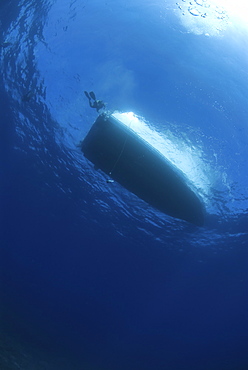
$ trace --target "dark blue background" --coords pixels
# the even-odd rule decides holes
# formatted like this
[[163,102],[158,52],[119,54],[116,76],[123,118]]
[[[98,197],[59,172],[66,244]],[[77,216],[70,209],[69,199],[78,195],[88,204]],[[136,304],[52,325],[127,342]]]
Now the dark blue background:
[[[43,95],[52,76],[45,82],[39,73],[35,74],[35,58],[38,42],[31,42],[43,31],[29,19],[35,29],[22,27],[21,44],[2,47],[1,62],[2,71],[0,103],[1,111],[1,199],[1,349],[0,363],[3,369],[17,369],[14,360],[24,369],[143,369],[244,370],[248,368],[248,334],[247,211],[245,202],[247,198],[246,169],[243,159],[232,161],[233,153],[218,162],[229,179],[239,175],[240,184],[230,194],[222,183],[209,195],[215,197],[207,225],[201,229],[183,222],[147,212],[148,218],[143,219],[147,207],[124,192],[122,205],[122,189],[117,194],[107,189],[101,177],[85,161],[71,143],[87,132],[95,116],[88,111],[87,102],[81,102],[84,127],[77,130],[76,112],[70,107],[73,118],[65,128],[50,115],[49,105],[54,112],[58,93],[66,103],[70,93],[66,71],[64,75],[66,88],[58,91],[54,80],[53,93]],[[134,108],[159,122],[167,111],[166,121],[172,120],[175,130],[181,131],[184,121],[186,134],[192,119],[195,130],[200,129],[206,150],[205,160],[213,161],[213,154],[218,156],[239,151],[241,157],[247,150],[247,138],[245,126],[247,108],[240,109],[247,95],[243,72],[247,63],[236,56],[240,75],[232,75],[232,94],[226,92],[229,63],[221,73],[221,62],[225,56],[215,53],[228,50],[228,41],[205,39],[200,47],[195,36],[182,33],[182,25],[172,23],[171,34],[166,34],[167,49],[160,53],[167,58],[166,73],[155,52],[149,61],[146,56],[158,36],[154,12],[150,27],[151,40],[146,39],[148,51],[141,47],[142,23],[146,28],[146,19],[137,16],[140,10],[137,2],[137,9],[130,9],[119,18],[120,23],[129,17],[139,23],[139,30],[127,44],[123,41],[122,47],[128,56],[123,63],[132,73],[136,82],[131,94],[129,84],[121,102],[112,85],[101,88],[101,81],[92,74],[90,86],[87,73],[79,77],[85,80],[85,89],[99,87],[100,92],[105,93],[110,103]],[[13,3],[1,5],[3,35],[8,35],[9,24],[18,31],[15,21],[21,8],[34,9],[42,21],[49,12],[51,3],[22,2],[18,10]],[[28,70],[26,81],[20,72],[23,65],[14,54],[15,50],[22,54],[26,49]],[[229,211],[229,200],[238,196],[240,185],[244,186],[239,201],[244,200],[242,207]],[[224,113],[214,110],[209,96],[218,92]],[[91,56],[97,69],[104,59],[103,54],[94,47]],[[113,34],[110,44],[114,48],[112,57],[124,58],[114,39],[119,37]],[[83,39],[85,43],[94,40],[96,27],[92,27]],[[30,90],[35,92],[35,97],[24,104],[21,95]],[[85,2],[84,25],[89,27],[86,18],[93,17]],[[98,199],[110,204],[110,212],[103,211]],[[115,10],[115,4],[106,5],[106,18]],[[229,46],[242,56],[241,43]],[[191,43],[191,47],[182,51],[183,39]],[[197,73],[195,65],[202,65],[207,54],[209,58]],[[26,31],[29,30],[29,43],[23,40]],[[213,81],[208,80],[211,69],[218,72],[213,74]],[[62,66],[58,64],[58,74],[61,78]],[[195,61],[201,53],[205,53],[202,60]],[[72,45],[75,39],[66,34]],[[16,64],[15,73],[8,67]],[[34,87],[40,81],[44,81],[41,87]],[[125,216],[132,203],[130,215]],[[94,53],[99,56],[97,62],[93,57]]]

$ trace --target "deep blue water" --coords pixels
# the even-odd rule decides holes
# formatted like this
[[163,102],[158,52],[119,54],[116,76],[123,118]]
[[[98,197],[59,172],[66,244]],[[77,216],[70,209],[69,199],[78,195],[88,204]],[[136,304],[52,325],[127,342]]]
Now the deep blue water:
[[[238,20],[212,2],[180,0],[89,1],[19,0],[0,3],[0,30],[1,75],[0,90],[1,122],[1,184],[1,314],[0,363],[1,369],[149,370],[154,369],[182,370],[244,370],[248,368],[248,174],[247,170],[248,140],[248,25]],[[108,103],[108,109],[134,113],[143,118],[154,133],[156,144],[165,148],[169,158],[186,176],[205,204],[207,215],[204,227],[198,227],[160,213],[115,183],[107,185],[105,175],[98,171],[84,158],[77,145],[84,138],[97,116],[85,99],[84,90],[93,90],[97,96]]]

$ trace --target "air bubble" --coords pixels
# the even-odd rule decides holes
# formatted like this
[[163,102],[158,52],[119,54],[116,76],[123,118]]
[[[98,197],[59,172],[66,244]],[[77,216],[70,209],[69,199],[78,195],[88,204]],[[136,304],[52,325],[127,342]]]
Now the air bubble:
[[193,15],[194,16],[199,16],[200,14],[200,13],[197,9],[193,8],[188,7],[190,8],[188,8],[189,13]]

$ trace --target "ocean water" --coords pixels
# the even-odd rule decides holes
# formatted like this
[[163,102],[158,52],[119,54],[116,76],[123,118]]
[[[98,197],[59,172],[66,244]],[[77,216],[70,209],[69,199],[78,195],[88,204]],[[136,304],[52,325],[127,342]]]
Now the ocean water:
[[[0,369],[153,370],[244,370],[248,368],[248,269],[248,174],[247,169],[248,137],[248,13],[240,5],[207,0],[127,1],[73,0],[19,0],[0,3],[1,132],[0,204],[1,208],[1,310]],[[83,155],[78,146],[98,116],[84,95],[85,90],[95,92],[97,98],[105,100],[109,112],[129,113],[144,124],[136,129],[145,136],[180,170],[204,204],[206,211],[205,226],[198,227],[160,213],[116,183],[106,183],[106,175],[96,169]]]

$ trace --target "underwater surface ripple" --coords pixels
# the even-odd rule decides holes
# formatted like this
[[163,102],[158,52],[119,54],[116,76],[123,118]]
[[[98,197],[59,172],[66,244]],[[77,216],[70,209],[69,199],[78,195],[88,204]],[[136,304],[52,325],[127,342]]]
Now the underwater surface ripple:
[[[172,53],[171,59],[175,58],[175,68],[182,69],[175,72],[174,90],[171,98],[165,95],[164,100],[175,98],[174,109],[184,110],[185,121],[179,121],[183,114],[172,114],[173,106],[166,102],[159,113],[157,100],[162,102],[163,84],[170,83],[167,70],[172,68],[167,54],[159,45],[152,47],[151,40],[147,39],[147,46],[139,51],[145,55],[153,53],[167,58],[168,67],[157,66],[160,72],[164,71],[165,75],[160,86],[158,80],[154,99],[146,87],[148,81],[143,81],[144,73],[136,68],[131,52],[136,46],[140,36],[139,31],[133,28],[132,45],[127,45],[127,37],[120,37],[119,43],[111,25],[107,26],[109,20],[118,21],[118,6],[123,6],[119,19],[120,25],[124,27],[123,19],[129,18],[130,30],[134,25],[131,20],[139,22],[141,31],[143,26],[142,16],[146,15],[146,6],[141,16],[136,10],[120,4],[101,5],[97,2],[90,3],[73,1],[69,3],[52,1],[21,1],[19,5],[19,15],[11,24],[3,39],[10,44],[1,51],[1,65],[6,89],[10,97],[12,110],[15,116],[16,150],[24,157],[31,158],[40,180],[41,192],[49,186],[66,195],[75,205],[79,219],[84,220],[91,214],[93,222],[125,236],[137,238],[136,230],[140,230],[140,241],[147,237],[159,243],[180,247],[186,244],[198,246],[213,246],[217,249],[225,248],[230,238],[240,243],[247,234],[245,226],[247,220],[248,196],[246,162],[247,148],[247,123],[244,118],[248,110],[244,106],[239,118],[234,116],[247,96],[247,90],[236,103],[235,82],[228,68],[223,72],[223,80],[230,77],[234,87],[230,92],[234,107],[233,117],[230,111],[229,102],[224,101],[225,95],[217,97],[218,91],[207,86],[204,92],[204,79],[198,84],[199,73],[194,76],[190,66],[183,67],[188,58],[186,49],[184,62],[178,55]],[[196,168],[201,170],[205,190],[197,188],[204,198],[208,215],[205,228],[197,228],[162,215],[116,184],[112,186],[106,183],[104,175],[95,171],[82,155],[76,145],[86,134],[96,117],[89,109],[82,92],[91,88],[102,98],[109,102],[109,109],[132,110],[147,117],[149,125],[167,140],[174,140],[174,145],[182,150],[183,146],[186,154],[192,152],[199,161]],[[195,46],[195,53],[204,53],[203,44],[208,45],[207,56],[217,46],[209,41],[189,40]],[[173,19],[157,43],[168,42],[166,32],[171,32],[176,41],[177,34],[174,29],[174,12],[163,16]],[[160,10],[155,5],[149,27],[162,27],[163,23],[153,26]],[[92,24],[92,13],[96,22],[104,21],[104,32],[100,34]],[[190,98],[195,107],[195,115],[185,109]],[[183,68],[192,75],[191,81],[184,76]],[[146,60],[141,68],[154,68]],[[200,123],[201,109],[208,115]],[[100,19],[102,8],[106,12],[105,20]],[[219,82],[212,74],[212,85]],[[147,90],[146,94],[141,92],[139,97],[139,89]],[[185,88],[185,102],[181,92]],[[142,110],[142,97],[146,107]],[[199,59],[198,68],[203,68]],[[223,45],[227,42],[223,35]],[[119,73],[119,81],[114,79]]]

